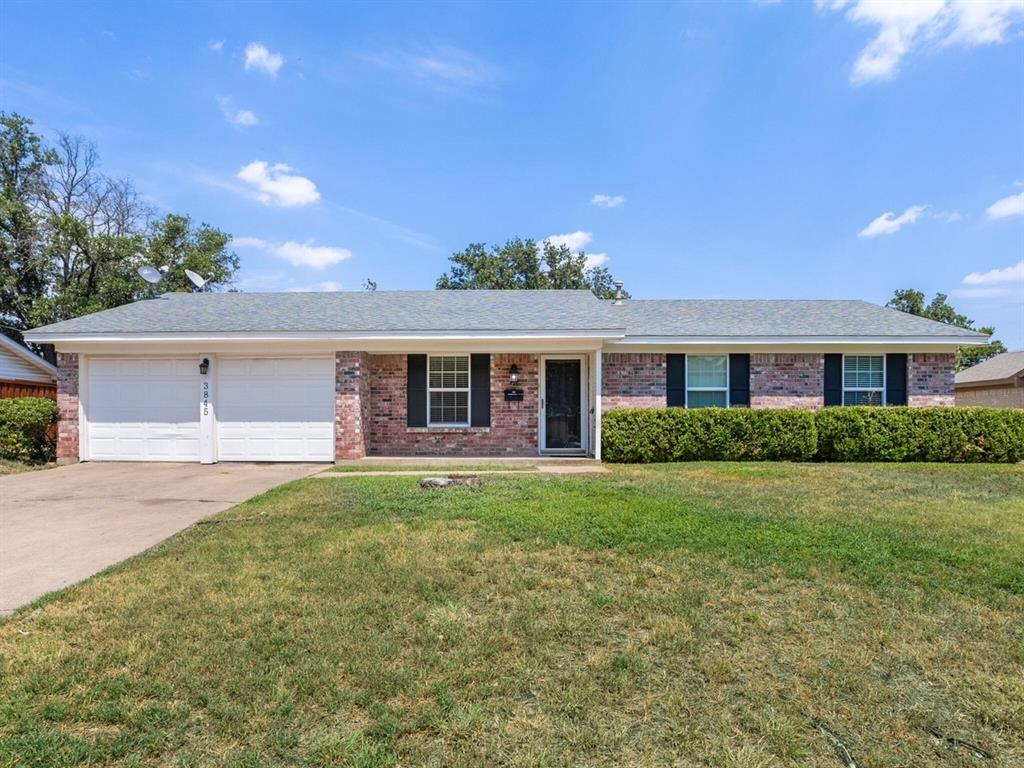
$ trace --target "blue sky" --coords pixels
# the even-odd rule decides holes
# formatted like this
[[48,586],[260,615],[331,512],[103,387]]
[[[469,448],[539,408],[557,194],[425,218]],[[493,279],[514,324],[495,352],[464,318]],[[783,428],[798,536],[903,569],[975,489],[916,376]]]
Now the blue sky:
[[163,211],[184,212],[232,233],[242,264],[237,285],[244,290],[355,289],[369,276],[384,289],[431,288],[452,252],[470,243],[556,236],[597,255],[636,297],[780,297],[861,298],[884,304],[896,287],[949,292],[955,305],[980,323],[993,323],[1011,348],[1024,348],[1024,0],[887,2],[675,4],[153,4],[15,3],[0,5],[0,103],[33,118],[46,135],[63,129],[96,142],[108,174],[130,176],[144,195]]

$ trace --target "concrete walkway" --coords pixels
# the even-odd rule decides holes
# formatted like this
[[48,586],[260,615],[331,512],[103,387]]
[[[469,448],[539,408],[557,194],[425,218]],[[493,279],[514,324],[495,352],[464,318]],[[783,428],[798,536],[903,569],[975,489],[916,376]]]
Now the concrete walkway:
[[281,484],[324,470],[324,464],[240,464],[86,463],[0,477],[0,614],[5,614],[49,592],[80,581],[109,566],[145,550],[203,518],[216,513]]
[[446,476],[450,474],[498,475],[534,475],[538,474],[555,475],[580,474],[601,474],[609,471],[606,467],[599,465],[549,465],[526,469],[488,469],[484,470],[462,469],[455,465],[433,469],[413,470],[397,469],[393,470],[383,469],[371,469],[341,472],[328,470],[314,477],[318,479],[333,478],[407,476],[417,477],[434,476]]

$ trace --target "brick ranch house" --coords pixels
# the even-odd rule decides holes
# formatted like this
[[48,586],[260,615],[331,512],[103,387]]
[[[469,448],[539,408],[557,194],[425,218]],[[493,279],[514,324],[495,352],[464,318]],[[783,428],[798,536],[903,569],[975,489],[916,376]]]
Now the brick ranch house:
[[815,408],[847,404],[952,405],[954,401],[954,353],[958,345],[986,343],[985,336],[860,301],[752,300],[599,300],[587,291],[497,291],[479,290],[260,294],[230,293],[168,294],[34,330],[26,336],[31,342],[55,344],[58,353],[59,453],[60,461],[331,461],[376,456],[471,456],[600,455],[602,413],[618,407],[690,407]]

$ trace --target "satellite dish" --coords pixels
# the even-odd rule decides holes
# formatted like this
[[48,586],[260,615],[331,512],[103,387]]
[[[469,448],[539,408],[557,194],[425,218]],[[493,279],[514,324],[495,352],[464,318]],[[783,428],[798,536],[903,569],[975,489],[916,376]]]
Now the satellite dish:
[[137,273],[148,283],[155,284],[159,283],[163,279],[163,274],[158,270],[152,267],[146,266],[138,267]]
[[202,289],[206,282],[206,279],[201,276],[197,273],[189,269],[185,269],[184,272],[188,278],[197,289]]

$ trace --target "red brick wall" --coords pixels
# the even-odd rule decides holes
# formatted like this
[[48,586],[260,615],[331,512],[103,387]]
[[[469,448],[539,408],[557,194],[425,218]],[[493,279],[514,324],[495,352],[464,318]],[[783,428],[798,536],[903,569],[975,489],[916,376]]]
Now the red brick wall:
[[77,354],[67,353],[57,353],[58,376],[57,385],[58,423],[57,460],[59,464],[76,463],[79,459],[79,359]]
[[667,371],[665,354],[653,353],[607,353],[602,356],[602,412],[615,408],[635,407],[640,408],[663,408],[667,407],[666,382]]
[[[538,355],[492,354],[490,384],[491,427],[487,428],[408,428],[407,423],[407,358],[405,354],[395,355],[369,355],[369,367],[368,454],[386,456],[442,455],[447,456],[533,456],[538,454],[538,412],[539,398]],[[508,371],[513,362],[519,367],[519,387],[525,391],[522,402],[505,402],[504,391],[509,386]]]
[[368,354],[359,352],[336,352],[335,437],[336,447],[335,451],[336,459],[354,459],[363,458],[367,453],[367,438],[366,427],[369,408],[369,392],[370,388]]
[[821,408],[824,404],[824,355],[820,353],[752,353],[750,357],[750,395],[752,408]]
[[913,353],[908,355],[908,406],[951,406],[955,404],[955,373],[953,353]]

